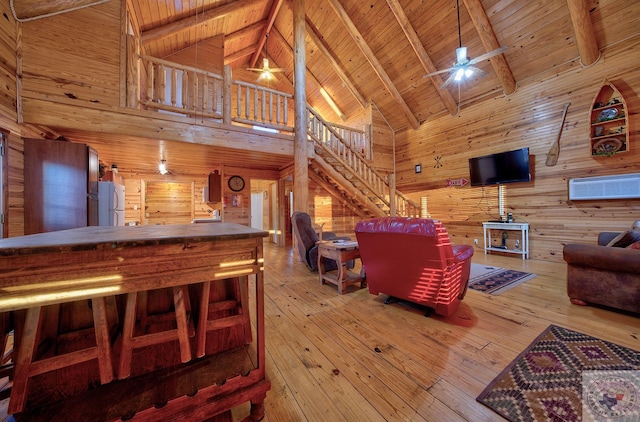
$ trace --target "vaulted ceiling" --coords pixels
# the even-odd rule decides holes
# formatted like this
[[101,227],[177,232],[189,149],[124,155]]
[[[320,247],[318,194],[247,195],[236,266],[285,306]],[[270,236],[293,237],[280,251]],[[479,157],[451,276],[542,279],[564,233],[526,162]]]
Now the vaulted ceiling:
[[[636,1],[588,0],[305,0],[307,81],[307,101],[330,121],[338,122],[358,114],[370,101],[376,106],[393,129],[417,128],[421,123],[494,98],[511,94],[521,86],[573,67],[589,65],[599,59],[600,51],[638,32],[629,16],[637,15]],[[195,51],[194,67],[205,63],[209,43],[224,36],[224,63],[232,67],[235,79],[255,81],[258,75],[245,69],[249,67],[260,67],[268,34],[268,56],[271,66],[285,68],[270,87],[293,93],[293,13],[291,0],[126,0],[133,17],[140,27],[143,53],[163,58],[185,51]],[[459,42],[466,46],[471,59],[503,46],[505,51],[477,64],[486,75],[440,88],[448,73],[424,79],[424,74],[452,67]],[[62,9],[97,3],[106,0],[14,0],[17,13],[46,13],[32,10],[37,6]],[[322,87],[340,109],[335,112],[321,93]]]

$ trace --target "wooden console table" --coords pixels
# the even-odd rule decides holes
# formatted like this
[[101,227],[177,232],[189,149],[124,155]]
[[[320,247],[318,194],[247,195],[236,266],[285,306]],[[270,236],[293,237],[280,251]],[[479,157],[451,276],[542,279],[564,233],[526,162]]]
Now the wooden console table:
[[[89,227],[4,239],[0,240],[0,313],[13,312],[16,320],[16,331],[14,383],[8,410],[17,421],[30,420],[56,415],[57,420],[118,420],[122,418],[145,421],[168,420],[203,420],[225,412],[243,403],[251,402],[251,420],[256,421],[264,417],[264,400],[271,384],[265,377],[263,239],[267,232],[232,223],[111,227]],[[199,318],[197,335],[190,333],[187,342],[206,341],[206,330],[220,329],[230,320],[243,325],[240,336],[244,339],[233,348],[202,356],[185,356],[188,362],[119,380],[117,372],[118,347],[112,347],[113,333],[108,325],[107,303],[122,303],[123,296],[165,288],[177,292],[175,309],[190,310],[182,301],[181,287],[198,287],[189,292],[209,291],[211,284],[244,279],[255,274],[255,307],[251,313],[255,330],[255,340],[251,341],[251,327],[245,324],[243,314],[211,324],[208,313]],[[36,357],[39,334],[46,322],[40,315],[45,306],[82,303],[85,309],[87,300],[92,311],[95,339],[91,347],[54,356]],[[76,363],[96,362],[97,382],[74,396],[38,407],[31,407],[28,395],[29,389],[37,384],[39,375],[67,369]],[[234,305],[228,300],[212,311],[225,313]],[[236,308],[249,314],[249,300]],[[88,374],[81,371],[79,386]]]
[[[336,285],[340,294],[345,294],[348,285],[360,283],[360,288],[366,287],[366,280],[364,276],[364,268],[361,269],[360,274],[356,274],[347,270],[347,261],[360,258],[360,253],[357,242],[353,241],[342,242],[324,241],[318,242],[318,271],[320,283],[324,285],[326,281]],[[325,267],[323,258],[331,259],[335,261],[338,267],[336,271],[327,271]]]

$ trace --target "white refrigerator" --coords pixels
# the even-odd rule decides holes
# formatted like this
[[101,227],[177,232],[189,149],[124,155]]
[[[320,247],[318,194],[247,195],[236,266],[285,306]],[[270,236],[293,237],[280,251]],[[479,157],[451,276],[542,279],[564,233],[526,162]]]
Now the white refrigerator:
[[98,185],[98,207],[99,211],[98,216],[98,226],[125,226],[125,213],[124,209],[125,201],[124,186],[110,181],[100,181]]

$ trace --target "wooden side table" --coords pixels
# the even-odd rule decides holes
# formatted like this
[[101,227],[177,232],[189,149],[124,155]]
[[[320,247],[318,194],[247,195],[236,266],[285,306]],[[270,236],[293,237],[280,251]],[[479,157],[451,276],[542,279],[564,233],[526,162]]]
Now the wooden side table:
[[[320,241],[318,244],[318,270],[320,283],[324,284],[328,282],[336,285],[340,294],[345,294],[347,286],[353,284],[360,283],[360,288],[367,287],[363,266],[359,274],[349,271],[346,266],[348,261],[361,257],[357,241],[332,242],[334,241]],[[325,267],[323,258],[331,259],[335,261],[338,267],[336,271],[327,271]]]

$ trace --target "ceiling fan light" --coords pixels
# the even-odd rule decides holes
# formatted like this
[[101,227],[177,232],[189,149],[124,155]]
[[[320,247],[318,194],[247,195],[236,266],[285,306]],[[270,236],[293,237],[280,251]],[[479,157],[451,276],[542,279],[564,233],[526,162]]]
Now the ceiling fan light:
[[271,81],[275,80],[275,78],[271,72],[267,70],[266,70],[262,72],[261,72],[258,78],[258,81]]
[[456,57],[457,63],[464,63],[468,60],[467,53],[467,48],[465,47],[460,47],[456,49]]
[[168,171],[166,167],[166,160],[162,159],[158,167],[158,169],[161,175],[164,175],[169,172]]
[[468,78],[472,76],[474,72],[473,69],[469,68],[467,68],[464,72],[465,77]]
[[454,81],[458,82],[461,81],[465,73],[465,70],[461,68],[457,70],[454,77]]

